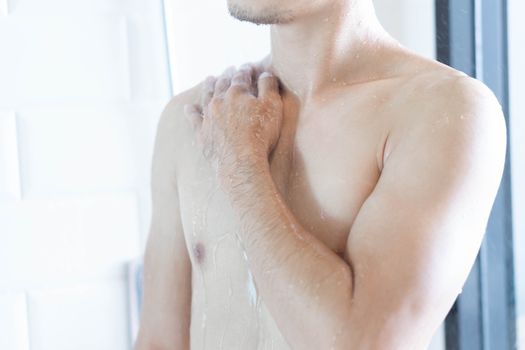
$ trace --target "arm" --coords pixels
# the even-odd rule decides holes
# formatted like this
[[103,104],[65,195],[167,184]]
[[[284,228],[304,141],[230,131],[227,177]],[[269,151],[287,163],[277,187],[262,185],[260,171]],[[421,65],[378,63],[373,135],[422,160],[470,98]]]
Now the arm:
[[191,267],[181,223],[175,173],[176,135],[175,119],[180,111],[177,103],[172,101],[165,110],[159,122],[152,165],[152,220],[145,253],[144,270],[144,298],[140,329],[135,347],[136,350],[147,350],[151,349],[162,350],[175,349],[180,350],[189,349],[189,332],[191,309]]
[[392,146],[377,185],[362,206],[349,233],[344,260],[340,258],[300,225],[280,197],[271,178],[266,160],[257,159],[243,164],[237,173],[238,179],[228,191],[243,228],[240,233],[257,286],[280,330],[294,349],[423,349],[447,313],[466,279],[479,249],[503,170],[506,140],[505,125],[499,104],[491,92],[470,80],[461,79],[457,83],[421,98],[424,114],[411,119],[408,127],[398,133],[399,138],[391,141]]

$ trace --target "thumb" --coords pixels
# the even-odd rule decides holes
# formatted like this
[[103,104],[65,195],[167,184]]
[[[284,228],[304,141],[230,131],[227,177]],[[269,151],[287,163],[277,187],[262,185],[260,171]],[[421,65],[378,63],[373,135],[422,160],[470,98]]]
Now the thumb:
[[265,71],[259,76],[258,83],[258,97],[267,98],[272,96],[279,95],[279,83],[277,78],[269,72]]

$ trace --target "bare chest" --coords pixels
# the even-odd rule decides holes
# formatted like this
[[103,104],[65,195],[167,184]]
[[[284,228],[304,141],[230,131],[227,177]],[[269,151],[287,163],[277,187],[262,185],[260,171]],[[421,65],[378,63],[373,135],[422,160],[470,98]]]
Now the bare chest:
[[[310,121],[299,124],[298,114],[289,109],[285,114],[280,139],[269,159],[271,174],[283,199],[300,223],[328,247],[338,254],[342,254],[352,224],[361,206],[373,189],[379,177],[378,159],[382,154],[382,147],[386,133],[384,126],[378,118],[345,118],[345,115],[322,119],[302,119]],[[182,160],[178,178],[181,215],[189,253],[193,264],[216,264],[216,248],[222,240],[222,248],[238,252],[240,247],[231,238],[239,227],[226,195],[219,187],[212,169],[196,148],[186,146],[188,151]]]

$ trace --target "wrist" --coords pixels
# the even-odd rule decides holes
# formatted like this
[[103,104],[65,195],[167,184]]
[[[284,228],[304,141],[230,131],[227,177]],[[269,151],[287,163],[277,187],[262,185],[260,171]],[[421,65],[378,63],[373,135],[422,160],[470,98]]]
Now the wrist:
[[251,153],[245,156],[237,158],[233,166],[228,167],[219,172],[219,179],[222,186],[227,193],[238,192],[246,192],[242,190],[249,190],[248,187],[255,185],[255,186],[266,177],[271,177],[269,164],[267,158],[260,153]]

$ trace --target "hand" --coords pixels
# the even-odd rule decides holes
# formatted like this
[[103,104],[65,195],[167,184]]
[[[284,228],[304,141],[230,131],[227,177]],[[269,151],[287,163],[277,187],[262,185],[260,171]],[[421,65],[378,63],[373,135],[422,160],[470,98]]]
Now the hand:
[[239,166],[252,165],[263,162],[268,162],[268,156],[275,146],[279,138],[282,123],[283,111],[283,106],[277,78],[268,72],[264,72],[258,76],[255,65],[243,65],[237,72],[232,66],[217,79],[211,76],[207,78],[203,86],[201,101],[200,105],[185,105],[185,112],[192,125],[198,144],[204,156],[211,164],[220,178],[228,177],[236,172]]

